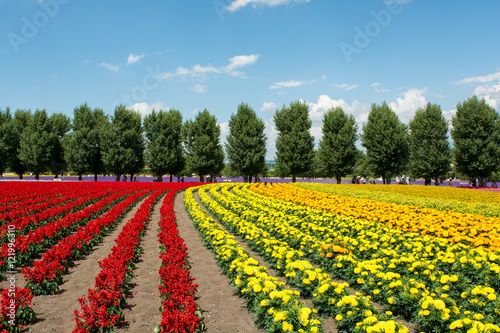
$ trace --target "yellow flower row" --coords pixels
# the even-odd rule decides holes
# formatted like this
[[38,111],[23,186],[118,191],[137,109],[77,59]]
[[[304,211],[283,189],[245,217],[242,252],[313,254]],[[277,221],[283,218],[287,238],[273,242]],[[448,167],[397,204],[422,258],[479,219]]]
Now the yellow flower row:
[[415,206],[434,209],[442,211],[450,210],[455,212],[481,215],[491,217],[500,217],[500,195],[483,191],[476,191],[465,189],[439,187],[419,186],[383,185],[337,185],[310,183],[296,183],[295,186],[305,189],[312,190],[354,198],[372,200],[396,204]]
[[[313,296],[313,302],[320,310],[335,316],[339,328],[348,327],[354,330],[356,322],[361,323],[367,317],[371,317],[376,320],[372,324],[384,327],[384,323],[395,328],[395,332],[408,332],[407,328],[391,319],[389,315],[380,314],[372,304],[369,298],[361,295],[348,295],[348,285],[334,282],[321,268],[314,268],[309,261],[301,259],[303,252],[295,250],[283,239],[272,238],[272,234],[294,236],[288,238],[304,240],[300,244],[309,244],[308,251],[312,251],[312,247],[330,248],[325,244],[318,245],[318,241],[311,238],[311,242],[307,240],[308,236],[294,228],[290,228],[287,224],[266,226],[264,220],[260,223],[254,223],[247,221],[242,217],[258,219],[260,215],[251,210],[247,210],[241,196],[236,197],[227,190],[232,185],[214,185],[209,188],[214,201],[200,191],[200,199],[221,221],[226,227],[241,235],[257,251],[263,254],[266,260],[286,276],[288,283],[299,288],[303,296],[308,297]],[[238,194],[238,188],[233,188],[234,192]],[[223,207],[234,209],[236,213]],[[270,229],[269,232],[261,228]]]
[[184,204],[195,225],[211,250],[213,251],[220,266],[232,280],[235,286],[246,300],[249,310],[256,313],[258,325],[265,327],[268,332],[295,332],[304,333],[309,332],[314,333],[321,332],[321,321],[312,314],[312,310],[299,301],[295,292],[285,288],[283,283],[276,278],[268,275],[266,267],[259,265],[258,261],[248,255],[248,252],[235,241],[233,236],[229,235],[222,227],[206,214],[194,199],[193,192],[197,188],[191,188],[185,191]]
[[[500,290],[499,277],[500,270],[498,256],[494,253],[488,253],[480,249],[470,249],[460,244],[451,246],[438,239],[409,234],[386,228],[375,222],[338,217],[319,211],[285,202],[280,202],[268,198],[268,206],[283,214],[281,223],[285,224],[285,220],[293,221],[296,216],[307,216],[295,224],[296,227],[306,228],[310,234],[325,239],[329,237],[342,241],[355,255],[339,256],[334,268],[340,272],[339,277],[344,278],[349,277],[375,297],[380,294],[378,299],[394,305],[396,311],[411,305],[418,305],[420,300],[427,296],[447,298],[449,293],[455,297],[450,303],[457,316],[456,296],[457,290],[470,288],[472,281],[465,277],[471,278],[478,284],[495,284]],[[489,308],[483,300],[461,301],[459,306],[464,309],[458,317],[466,317],[467,308],[475,308],[489,314],[487,320],[493,315],[497,319],[499,303],[492,303]],[[256,207],[261,214],[266,210],[256,205],[261,199],[255,194],[246,202]],[[487,300],[496,299],[496,295],[490,295]],[[405,273],[403,277],[395,271]],[[285,228],[292,229],[292,223]],[[315,223],[305,223],[306,219]],[[463,275],[459,277],[450,272]],[[448,321],[441,318],[444,323]],[[279,213],[274,214],[279,217]]]
[[285,184],[274,184],[273,186],[261,187],[255,186],[251,188],[259,193],[275,198],[296,203],[335,214],[379,222],[390,228],[426,235],[438,237],[445,239],[450,243],[461,243],[477,247],[483,246],[491,250],[500,250],[500,234],[498,228],[500,218],[494,218],[475,215],[458,213],[450,211],[442,211],[414,206],[400,205],[364,199],[351,198],[338,195],[303,189],[296,186]]

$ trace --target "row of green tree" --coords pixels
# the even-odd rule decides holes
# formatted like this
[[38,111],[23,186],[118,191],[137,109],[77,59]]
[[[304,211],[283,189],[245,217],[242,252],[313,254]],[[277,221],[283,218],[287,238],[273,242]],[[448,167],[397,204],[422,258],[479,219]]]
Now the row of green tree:
[[[9,170],[21,176],[29,170],[38,178],[41,173],[51,170],[56,176],[69,169],[80,176],[91,173],[96,177],[100,174],[115,174],[118,181],[123,174],[133,176],[142,171],[145,165],[161,181],[163,175],[175,175],[196,173],[203,182],[203,175],[220,176],[227,160],[226,171],[232,175],[244,177],[246,182],[267,172],[265,161],[266,145],[265,124],[250,106],[243,103],[239,105],[235,114],[231,115],[224,153],[220,138],[221,130],[215,116],[205,109],[197,114],[194,120],[183,121],[181,113],[174,109],[153,111],[142,119],[141,114],[122,105],[116,107],[112,116],[106,116],[101,108],[91,109],[86,103],[75,108],[72,120],[60,112],[49,116],[45,110],[30,111],[17,109],[12,115],[9,108],[0,112],[0,172]],[[439,105],[429,103],[425,108],[418,109],[408,125],[401,122],[396,114],[385,102],[380,105],[373,104],[360,134],[354,118],[339,107],[328,110],[323,117],[322,137],[315,152],[308,105],[300,100],[275,111],[273,119],[277,131],[275,176],[291,176],[294,182],[297,176],[309,175],[336,178],[339,183],[342,177],[353,173],[364,176],[382,177],[384,183],[389,182],[392,176],[405,172],[419,178],[425,178],[426,182],[447,175],[453,163],[456,171],[465,176],[479,179],[482,184],[497,171],[500,160],[500,118],[497,112],[483,100],[474,96],[457,105],[457,111],[451,122],[451,135],[455,147],[451,149],[448,135],[450,126]],[[366,154],[355,148],[359,138]]]

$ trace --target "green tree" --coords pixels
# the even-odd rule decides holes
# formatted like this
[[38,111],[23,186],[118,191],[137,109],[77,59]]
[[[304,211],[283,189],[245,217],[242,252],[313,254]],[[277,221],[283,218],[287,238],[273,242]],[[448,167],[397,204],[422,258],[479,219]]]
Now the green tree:
[[457,172],[464,174],[471,178],[479,178],[479,186],[484,186],[486,178],[490,177],[491,173],[497,171],[500,160],[500,122],[498,112],[492,107],[488,105],[484,99],[479,100],[475,95],[462,103],[458,103],[456,115],[452,119],[452,125],[451,134],[455,147],[454,151],[455,165]]
[[61,174],[67,169],[65,160],[64,155],[63,140],[66,134],[70,130],[71,126],[71,119],[67,116],[61,113],[53,113],[49,119],[50,125],[54,134],[53,139],[54,140],[51,153],[50,152],[51,160],[50,167],[56,178]]
[[138,173],[144,166],[144,142],[142,134],[141,117],[140,113],[131,109],[127,109],[124,105],[120,105],[115,108],[113,116],[110,123],[104,128],[102,135],[102,159],[106,170],[111,173],[116,175],[116,181],[119,181],[121,175],[130,174],[130,179],[132,182],[134,174]]
[[406,166],[408,159],[408,141],[407,126],[401,122],[395,112],[384,102],[380,106],[373,103],[368,116],[368,120],[363,126],[363,133],[361,136],[362,146],[366,148],[367,161],[376,176],[381,176],[384,184],[390,183],[391,175],[400,173]]
[[155,176],[159,177],[159,180],[162,181],[162,175],[166,174],[170,174],[170,182],[172,182],[172,175],[177,174],[183,170],[184,166],[184,157],[182,145],[182,114],[177,110],[171,109],[167,111],[160,110],[158,113],[154,110],[144,118],[144,126],[146,141],[146,158],[147,164]]
[[194,121],[189,120],[184,123],[183,130],[184,143],[186,151],[186,157],[187,169],[191,172],[198,174],[200,178],[200,182],[204,182],[204,175],[209,175],[214,177],[220,174],[224,167],[224,154],[222,146],[220,142],[220,136],[221,130],[215,116],[210,114],[206,109],[197,114]]
[[9,169],[18,175],[19,179],[23,179],[23,174],[27,171],[27,167],[20,158],[20,149],[21,135],[23,131],[27,128],[30,121],[31,121],[32,115],[30,110],[25,110],[19,109],[15,111],[14,116],[12,120],[9,124],[9,144],[8,142],[9,151],[8,155],[9,159]]
[[265,166],[266,144],[267,139],[264,133],[265,124],[262,120],[258,118],[254,110],[248,104],[242,103],[238,106],[236,114],[231,115],[229,122],[229,134],[226,139],[226,151],[229,162],[233,169],[237,170],[239,175],[245,176],[243,178],[251,183],[252,176],[256,176],[263,172]]
[[49,118],[45,109],[35,111],[27,126],[21,135],[20,144],[19,157],[21,161],[27,168],[27,169],[35,174],[35,179],[39,180],[39,175],[43,172],[47,171],[51,167],[52,155],[54,149],[54,145],[57,140],[57,136],[54,131],[50,118]]
[[448,122],[444,117],[440,106],[435,104],[428,103],[425,108],[418,108],[414,117],[409,123],[410,132],[409,149],[410,154],[409,159],[409,165],[412,176],[420,177],[425,179],[425,184],[429,186],[434,177],[436,185],[439,184],[438,178],[445,175],[450,170],[451,160],[451,151],[448,139]]
[[109,119],[104,113],[102,109],[96,108],[93,111],[86,102],[74,109],[74,115],[71,126],[72,131],[66,135],[64,142],[64,151],[66,160],[69,168],[79,176],[78,180],[82,180],[83,173],[90,173],[94,174],[94,180],[97,181],[98,174],[102,173],[104,169],[101,153],[101,138],[104,127],[109,123]]
[[341,183],[341,178],[352,172],[356,162],[356,155],[357,151],[355,144],[357,138],[357,131],[358,127],[353,115],[347,115],[341,107],[336,107],[328,110],[323,117],[323,125],[322,129],[323,135],[322,139],[319,144],[319,156],[328,177],[335,177],[337,181],[337,185]]
[[276,169],[279,175],[292,175],[292,182],[296,182],[296,175],[308,172],[313,164],[314,154],[314,139],[310,132],[312,123],[309,117],[309,106],[304,102],[298,101],[292,103],[287,107],[283,106],[282,110],[277,110],[273,118],[278,135],[276,142]]
[[10,137],[12,117],[9,106],[5,111],[0,109],[0,175],[1,177],[6,170],[10,159],[10,151],[11,151],[9,139]]

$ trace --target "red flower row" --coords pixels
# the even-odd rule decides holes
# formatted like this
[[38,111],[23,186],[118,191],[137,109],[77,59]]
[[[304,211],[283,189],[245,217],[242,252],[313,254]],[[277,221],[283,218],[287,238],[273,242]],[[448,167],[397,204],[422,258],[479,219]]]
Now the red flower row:
[[0,216],[0,221],[6,223],[9,221],[13,221],[17,218],[32,215],[36,212],[43,211],[56,206],[73,201],[90,193],[91,194],[99,192],[102,192],[102,188],[94,187],[72,187],[64,188],[64,191],[55,191],[44,196],[38,196],[30,200],[26,200],[15,204],[0,207],[0,211],[4,212]]
[[[16,257],[16,265],[19,267],[26,265],[30,260],[46,247],[49,247],[61,238],[67,235],[80,224],[84,223],[91,217],[105,209],[111,204],[117,200],[123,200],[123,198],[135,190],[128,191],[114,194],[99,201],[79,211],[68,214],[61,218],[40,227],[31,232],[26,235],[16,235],[15,241]],[[0,252],[0,259],[4,259],[8,257],[9,253],[9,245],[6,241],[3,245]],[[102,192],[89,196],[91,197],[81,200],[90,201],[94,201],[103,195]],[[1,271],[6,268],[1,266],[0,271]]]
[[79,228],[77,232],[71,236],[67,237],[46,252],[40,261],[35,263],[33,269],[25,268],[22,270],[27,282],[27,286],[30,287],[35,295],[46,294],[52,294],[58,291],[58,285],[62,283],[62,279],[61,274],[65,272],[73,263],[73,261],[81,258],[83,254],[89,253],[94,246],[99,242],[104,234],[109,232],[111,227],[116,224],[118,219],[124,215],[127,209],[131,209],[131,205],[149,191],[145,190],[130,196],[119,204],[113,206],[107,213],[100,217],[91,221],[84,227]]
[[132,272],[140,255],[140,240],[149,221],[153,206],[159,197],[166,190],[159,190],[150,195],[140,207],[132,219],[127,222],[118,236],[115,240],[116,244],[112,249],[110,254],[98,264],[102,268],[96,279],[95,290],[90,290],[87,298],[83,297],[79,299],[82,308],[81,313],[75,309],[75,317],[76,325],[73,332],[114,332],[113,327],[118,323],[124,319],[122,312],[125,305],[125,294],[128,289],[128,284],[133,276]]
[[162,251],[160,257],[162,260],[162,266],[159,271],[160,277],[160,293],[162,300],[162,321],[159,326],[162,332],[193,332],[202,331],[204,326],[198,306],[195,300],[195,294],[198,285],[194,283],[194,279],[190,275],[189,266],[187,262],[188,251],[183,239],[179,235],[178,229],[175,220],[175,214],[173,210],[173,200],[175,195],[175,191],[170,191],[164,200],[161,209],[161,213],[160,232],[158,237]]

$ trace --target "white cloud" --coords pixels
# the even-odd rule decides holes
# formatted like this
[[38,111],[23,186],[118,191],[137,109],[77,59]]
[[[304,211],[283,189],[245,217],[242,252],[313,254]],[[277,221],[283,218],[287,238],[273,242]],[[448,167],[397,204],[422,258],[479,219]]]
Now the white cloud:
[[[475,87],[473,94],[480,98],[484,98],[488,104],[498,110],[500,109],[500,72],[491,74],[485,75],[466,78],[460,81],[454,82],[454,84],[473,83],[481,83],[481,85]],[[496,83],[489,83],[493,81],[498,81],[497,85]]]
[[136,111],[140,112],[143,117],[148,114],[154,109],[157,111],[162,110],[167,111],[171,108],[165,106],[162,102],[158,101],[157,102],[150,104],[149,104],[145,102],[137,103],[128,107]]
[[320,95],[316,103],[308,103],[310,112],[310,117],[313,122],[320,123],[322,122],[324,113],[331,108],[337,107],[341,107],[348,114],[353,114],[359,124],[360,121],[359,117],[364,118],[363,114],[367,114],[370,110],[370,104],[363,104],[356,100],[353,100],[352,104],[348,104],[344,99],[335,100],[331,98],[327,95]]
[[474,93],[477,97],[482,98],[484,98],[487,103],[494,108],[498,110],[500,109],[500,79],[497,84],[488,85],[486,84],[479,86],[474,89]]
[[229,59],[229,63],[225,68],[229,71],[231,71],[237,68],[238,68],[253,64],[257,61],[260,55],[258,54],[254,54],[250,55],[240,55],[233,57]]
[[274,112],[274,111],[282,106],[281,104],[273,102],[263,102],[263,104],[261,108],[260,107],[260,112]]
[[112,65],[105,62],[103,62],[99,64],[99,66],[107,68],[108,70],[115,71],[119,71],[120,66],[118,65]]
[[221,136],[225,141],[225,137],[229,134],[229,126],[228,122],[222,122],[224,123],[219,123],[219,124],[221,128]]
[[500,71],[496,73],[486,75],[471,77],[466,78],[459,81],[453,82],[454,84],[473,83],[475,82],[482,83],[500,80]]
[[446,96],[441,94],[437,94],[436,97],[439,98],[445,98]]
[[237,71],[236,68],[241,68],[253,64],[258,60],[259,56],[258,54],[253,54],[251,55],[239,55],[228,59],[229,63],[225,66],[216,67],[211,64],[204,66],[198,64],[194,65],[190,68],[180,67],[182,66],[177,67],[176,72],[169,72],[158,75],[158,78],[168,80],[178,77],[184,78],[189,77],[198,77],[205,78],[209,74],[216,75],[224,73],[234,76],[242,76],[246,73],[239,71]]
[[197,84],[192,87],[191,86],[191,90],[197,93],[205,93],[207,90],[207,86],[199,84]]
[[127,64],[129,64],[129,65],[140,61],[145,55],[145,53],[139,54],[141,55],[130,53],[127,60]]
[[345,90],[343,91],[347,91],[357,88],[358,86],[357,84],[351,85],[349,85],[345,83],[341,84],[334,84],[335,87],[342,88]]
[[225,7],[229,12],[233,13],[239,10],[248,5],[252,5],[255,8],[259,5],[272,7],[280,5],[287,4],[291,2],[308,2],[311,0],[234,0],[226,7]]
[[414,116],[415,112],[418,108],[424,108],[427,103],[426,97],[422,95],[427,91],[427,88],[419,89],[414,88],[410,89],[403,93],[404,98],[398,97],[396,102],[389,103],[389,105],[396,113],[402,122],[407,123]]
[[269,89],[279,89],[283,88],[296,87],[308,84],[311,84],[317,81],[317,79],[313,79],[315,80],[307,81],[300,81],[292,80],[279,82],[275,82],[273,85],[269,86]]
[[86,59],[84,59],[83,62],[86,63],[90,63],[90,60]]
[[374,87],[374,92],[377,93],[389,92],[390,91],[389,89],[379,88],[380,84],[381,83],[376,82],[374,83],[372,83],[371,86]]

